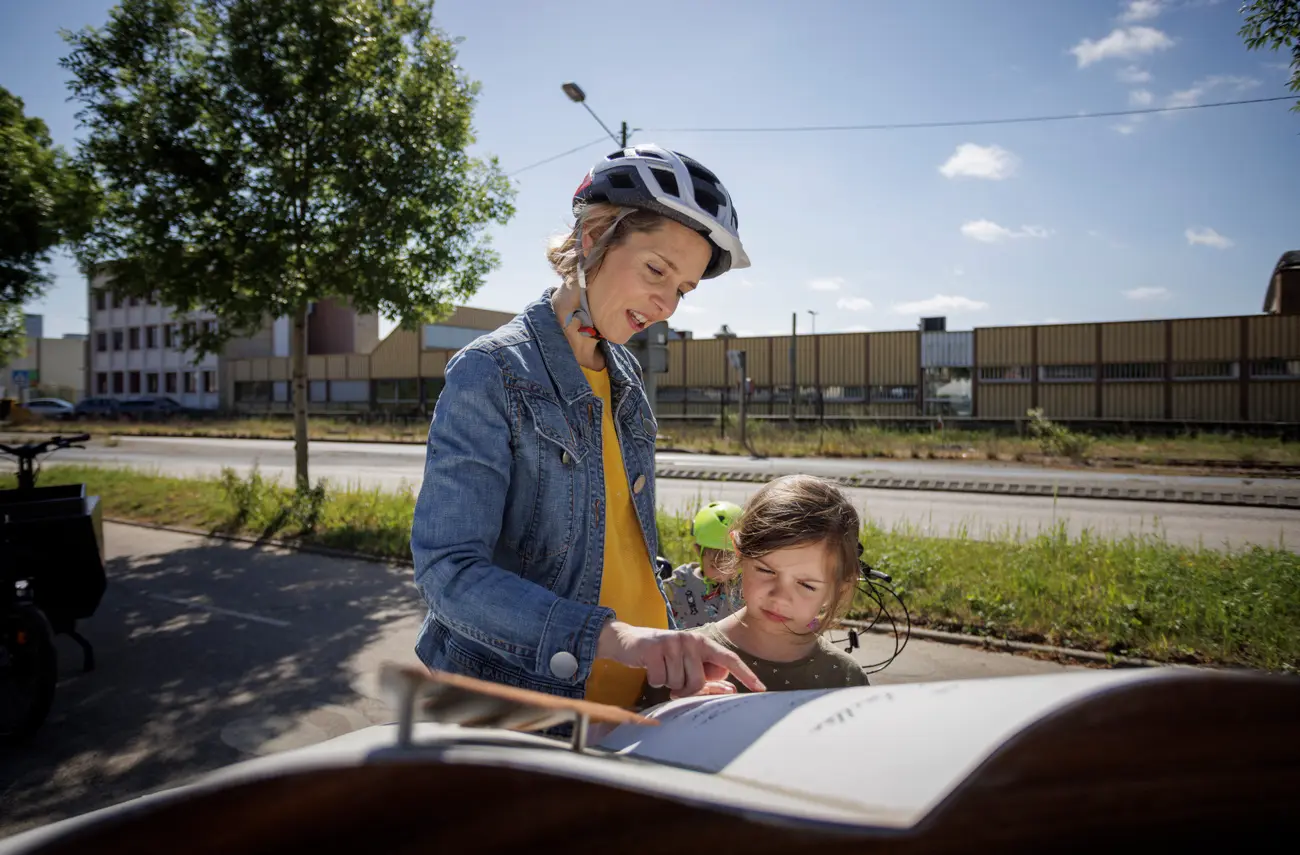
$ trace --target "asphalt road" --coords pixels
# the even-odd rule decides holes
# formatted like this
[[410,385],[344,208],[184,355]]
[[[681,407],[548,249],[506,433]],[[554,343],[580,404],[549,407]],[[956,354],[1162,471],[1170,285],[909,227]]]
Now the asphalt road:
[[[104,538],[110,585],[96,614],[78,628],[96,646],[97,670],[83,674],[77,646],[65,638],[58,639],[61,677],[50,718],[32,743],[18,750],[0,750],[0,837],[120,802],[139,794],[172,785],[246,758],[304,746],[394,719],[377,686],[377,670],[385,660],[417,664],[412,648],[424,608],[408,568],[310,554],[107,523]],[[875,684],[1060,672],[1062,664],[913,638],[893,665],[870,678]],[[864,664],[881,662],[893,648],[892,636],[868,634],[854,655]]]
[[[894,490],[847,489],[865,515],[887,527],[906,525],[937,536],[961,532],[981,538],[1000,533],[1030,535],[1062,524],[1075,535],[1086,529],[1098,534],[1157,533],[1176,543],[1217,547],[1251,544],[1282,544],[1294,550],[1300,543],[1300,513],[1283,508],[1219,506],[1150,502]],[[51,456],[48,462],[79,462],[126,466],[182,475],[214,475],[229,466],[246,473],[256,464],[263,473],[290,482],[293,476],[293,450],[289,441],[188,438],[123,438],[110,447],[97,439],[85,450],[69,449]],[[328,479],[331,483],[399,490],[417,489],[421,478],[424,449],[422,445],[321,442],[311,443],[310,472],[313,479]],[[747,458],[659,454],[659,465],[687,466],[694,469],[725,468],[747,471],[850,475],[883,470],[935,475],[962,469],[963,464],[937,461],[862,461],[787,459],[754,461]],[[687,511],[712,498],[726,498],[740,503],[761,485],[753,483],[659,479],[659,504],[671,511]],[[1061,472],[1062,480],[1086,475],[1090,480],[1116,482],[1138,478],[1148,483],[1181,484],[1179,476],[1137,476],[1124,474]],[[1044,470],[1021,466],[970,464],[982,477],[1044,475]],[[1194,478],[1197,483],[1242,484],[1239,478]],[[1271,479],[1294,487],[1295,481]],[[1270,479],[1247,479],[1258,485]]]

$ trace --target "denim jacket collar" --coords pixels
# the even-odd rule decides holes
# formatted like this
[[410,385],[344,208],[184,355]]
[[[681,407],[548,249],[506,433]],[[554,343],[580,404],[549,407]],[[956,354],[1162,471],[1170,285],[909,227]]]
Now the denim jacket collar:
[[[566,403],[571,404],[594,394],[567,339],[551,301],[556,288],[550,286],[540,298],[525,309],[524,315],[535,336],[543,361],[561,397]],[[602,340],[598,345],[602,350],[610,376],[615,410],[619,407],[627,390],[637,385],[639,379],[630,373],[629,365],[614,355],[615,346]]]

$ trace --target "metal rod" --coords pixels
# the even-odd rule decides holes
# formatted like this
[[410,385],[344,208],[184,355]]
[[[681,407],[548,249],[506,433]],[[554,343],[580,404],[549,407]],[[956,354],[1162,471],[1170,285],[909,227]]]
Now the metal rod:
[[576,752],[581,753],[586,750],[587,744],[589,725],[589,718],[587,714],[579,712],[576,716],[573,729],[572,746],[572,750]]

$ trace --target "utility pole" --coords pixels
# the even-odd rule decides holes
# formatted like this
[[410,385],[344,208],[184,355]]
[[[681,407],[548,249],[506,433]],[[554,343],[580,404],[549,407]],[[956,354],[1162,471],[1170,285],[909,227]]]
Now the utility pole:
[[629,128],[627,122],[623,121],[621,124],[621,148],[628,148]]

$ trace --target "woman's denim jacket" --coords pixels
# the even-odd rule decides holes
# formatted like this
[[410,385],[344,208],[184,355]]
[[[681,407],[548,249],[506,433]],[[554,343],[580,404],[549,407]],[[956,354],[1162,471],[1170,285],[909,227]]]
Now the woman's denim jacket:
[[[509,323],[469,344],[449,361],[429,432],[423,481],[415,508],[411,539],[416,583],[430,608],[415,643],[418,656],[428,667],[568,697],[582,697],[602,626],[614,613],[598,604],[604,563],[605,518],[601,399],[593,393],[557,320],[548,291]],[[654,473],[656,423],[644,391],[636,358],[624,347],[601,342],[611,380],[615,424],[629,486],[650,557],[657,555]],[[656,573],[649,562],[634,572]],[[630,559],[611,555],[610,565]]]

